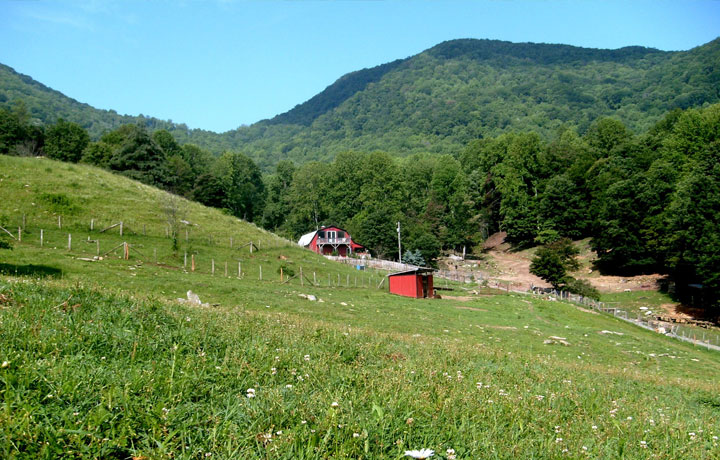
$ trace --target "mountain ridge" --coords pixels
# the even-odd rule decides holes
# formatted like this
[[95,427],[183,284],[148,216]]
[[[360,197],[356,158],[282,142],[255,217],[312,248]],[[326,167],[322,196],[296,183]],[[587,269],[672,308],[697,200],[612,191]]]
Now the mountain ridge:
[[613,50],[586,48],[560,44],[520,43],[482,39],[459,39],[445,41],[412,56],[345,74],[318,94],[289,110],[274,117],[222,133],[189,128],[185,125],[142,115],[131,116],[94,108],[62,94],[4,65],[0,66],[0,107],[11,107],[17,99],[24,99],[31,116],[39,123],[50,124],[58,117],[79,123],[95,138],[121,124],[140,123],[151,129],[168,129],[180,143],[194,143],[218,153],[227,150],[242,151],[250,156],[267,172],[282,158],[301,163],[314,160],[331,161],[337,153],[347,150],[384,150],[400,156],[423,152],[457,154],[470,140],[498,135],[509,130],[534,130],[547,137],[565,125],[584,132],[593,120],[605,116],[617,117],[637,133],[646,129],[666,112],[720,101],[720,42],[720,38],[686,51],[665,51],[637,46],[629,46]]

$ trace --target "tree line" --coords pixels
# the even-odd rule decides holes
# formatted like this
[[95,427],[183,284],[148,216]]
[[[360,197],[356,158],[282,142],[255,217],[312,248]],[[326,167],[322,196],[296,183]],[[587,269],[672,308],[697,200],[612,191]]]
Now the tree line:
[[124,125],[93,142],[79,125],[61,120],[45,128],[28,124],[20,111],[0,109],[0,154],[43,154],[58,159],[97,165],[217,208],[293,239],[322,225],[339,225],[378,256],[397,258],[397,221],[402,225],[403,248],[431,265],[443,250],[479,249],[483,241],[494,232],[507,231],[507,239],[518,247],[541,245],[557,247],[560,240],[590,238],[601,271],[627,275],[655,272],[670,274],[681,297],[692,297],[709,306],[720,306],[720,121],[720,103],[699,109],[675,110],[642,134],[635,134],[623,123],[613,118],[596,119],[583,134],[570,127],[558,129],[548,140],[533,132],[511,132],[491,138],[473,140],[457,155],[415,154],[405,158],[396,158],[385,152],[342,151],[330,163],[310,162],[300,165],[286,160],[278,163],[273,174],[263,176],[255,163],[243,153],[226,152],[217,157],[192,144],[179,145],[168,131],[149,132],[140,125]]

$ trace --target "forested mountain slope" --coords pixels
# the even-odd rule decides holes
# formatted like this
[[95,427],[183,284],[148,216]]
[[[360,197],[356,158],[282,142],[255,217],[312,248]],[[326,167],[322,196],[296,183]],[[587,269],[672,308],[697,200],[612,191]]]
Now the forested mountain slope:
[[181,143],[192,142],[218,152],[225,149],[240,150],[249,155],[266,171],[283,158],[299,163],[315,160],[330,161],[338,152],[350,149],[365,151],[380,149],[398,155],[422,152],[457,153],[472,139],[495,136],[508,131],[533,130],[547,137],[563,126],[574,126],[582,134],[593,121],[603,116],[614,116],[635,132],[646,130],[671,109],[693,107],[720,101],[720,38],[689,51],[667,52],[642,47],[602,50],[560,45],[503,42],[491,40],[462,39],[445,42],[414,56],[348,74],[308,101],[274,118],[221,134],[189,129],[185,126],[146,117],[125,117],[81,104],[3,66],[0,70],[0,105],[8,106],[18,99],[24,100],[32,117],[47,123],[60,116],[83,125],[94,137],[123,123],[140,121],[150,128],[168,129]]

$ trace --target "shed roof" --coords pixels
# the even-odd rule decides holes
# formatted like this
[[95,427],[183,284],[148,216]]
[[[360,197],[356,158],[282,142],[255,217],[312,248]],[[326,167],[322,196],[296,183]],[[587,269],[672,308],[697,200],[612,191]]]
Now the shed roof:
[[422,268],[418,268],[389,274],[387,276],[406,275],[413,274],[433,273],[435,270],[431,268]]
[[302,246],[306,246],[310,244],[312,241],[317,231],[312,231],[312,232],[302,235],[298,242],[298,245]]

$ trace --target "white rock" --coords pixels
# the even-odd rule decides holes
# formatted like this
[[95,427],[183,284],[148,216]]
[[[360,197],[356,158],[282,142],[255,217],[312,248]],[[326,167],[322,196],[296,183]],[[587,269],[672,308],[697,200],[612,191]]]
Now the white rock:
[[188,302],[191,304],[198,305],[202,305],[202,303],[198,295],[194,293],[190,290],[188,290],[187,293]]

